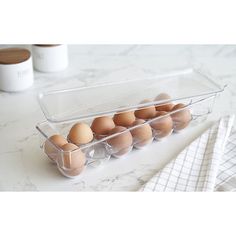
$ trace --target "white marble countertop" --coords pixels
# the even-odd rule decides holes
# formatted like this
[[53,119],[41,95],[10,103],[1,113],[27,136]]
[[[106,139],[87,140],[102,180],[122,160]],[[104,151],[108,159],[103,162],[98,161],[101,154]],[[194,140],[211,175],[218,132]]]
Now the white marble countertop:
[[[78,45],[70,45],[69,50],[70,65],[67,70],[59,73],[46,74],[35,72],[35,82],[33,87],[23,93],[10,93],[0,92],[0,191],[7,191],[125,191],[135,191],[153,175],[208,126],[212,120],[227,114],[236,113],[236,60],[236,46],[214,45],[210,46],[172,45],[167,46],[133,45],[115,45],[101,46],[90,45],[86,46]],[[98,169],[89,168],[79,177],[75,179],[68,179],[60,175],[55,166],[46,159],[40,147],[39,138],[35,125],[45,119],[37,101],[37,93],[42,90],[49,89],[70,88],[74,86],[81,86],[90,85],[102,81],[118,81],[122,79],[155,75],[161,72],[186,67],[193,65],[204,66],[214,75],[219,83],[227,83],[228,87],[222,96],[218,99],[213,113],[205,123],[191,127],[179,134],[173,135],[163,142],[155,142],[145,149],[134,151],[126,157],[121,159],[113,159]]]

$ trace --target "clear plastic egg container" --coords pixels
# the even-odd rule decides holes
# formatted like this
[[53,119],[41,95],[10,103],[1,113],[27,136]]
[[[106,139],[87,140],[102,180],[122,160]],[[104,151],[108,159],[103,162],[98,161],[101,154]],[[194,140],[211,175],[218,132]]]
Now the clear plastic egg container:
[[[81,175],[86,167],[96,167],[107,161],[112,157],[118,158],[122,158],[132,151],[133,148],[140,149],[146,147],[152,143],[161,141],[169,136],[174,132],[180,132],[193,123],[202,122],[212,110],[217,95],[223,91],[225,86],[220,86],[207,75],[195,69],[187,69],[180,71],[174,72],[150,78],[131,80],[114,83],[101,84],[96,86],[57,91],[44,92],[39,94],[39,102],[47,120],[37,125],[36,127],[41,135],[41,146],[45,154],[51,161],[55,163],[62,174],[67,177],[75,177]],[[111,128],[107,133],[99,133],[104,124],[99,122],[96,128],[94,120],[100,117],[107,117],[107,120],[114,122],[114,126],[104,125]],[[159,96],[164,93],[171,97]]]

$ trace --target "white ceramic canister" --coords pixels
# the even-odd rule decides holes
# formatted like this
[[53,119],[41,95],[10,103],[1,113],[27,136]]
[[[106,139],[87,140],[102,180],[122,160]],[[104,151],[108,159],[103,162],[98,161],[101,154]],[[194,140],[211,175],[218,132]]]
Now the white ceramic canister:
[[7,48],[3,49],[0,49],[0,90],[2,90],[8,92],[15,92],[24,90],[32,86],[33,82],[34,82],[33,69],[31,54],[29,50],[21,48]]
[[34,68],[39,71],[44,72],[54,72],[61,71],[67,68],[68,64],[68,54],[67,45],[61,44],[36,44],[32,46],[33,60]]

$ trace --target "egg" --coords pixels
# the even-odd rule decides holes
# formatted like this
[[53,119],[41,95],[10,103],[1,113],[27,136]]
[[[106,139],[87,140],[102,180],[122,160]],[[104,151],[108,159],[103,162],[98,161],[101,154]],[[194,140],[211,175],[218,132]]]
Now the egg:
[[93,133],[91,129],[88,124],[82,123],[76,123],[76,124],[71,127],[73,128],[71,128],[68,136],[68,140],[73,143],[77,145],[87,144],[93,140]]
[[[161,139],[171,134],[173,129],[173,123],[171,117],[168,115],[168,116],[160,118],[160,119],[155,120],[150,123],[151,126],[154,130],[154,134],[156,139]],[[168,113],[164,111],[161,111],[157,113],[157,117],[166,115]]]
[[117,126],[122,126],[127,127],[131,126],[133,122],[134,122],[136,118],[134,114],[134,111],[128,111],[124,112],[115,114],[113,118],[114,122]]
[[[190,111],[188,108],[185,109],[175,113],[171,114],[171,117],[173,121],[174,126],[174,130],[177,131],[181,130],[187,127],[190,122],[192,118]],[[175,105],[172,110],[173,111],[186,107],[185,104],[180,103],[176,105]]]
[[[140,148],[148,144],[153,141],[152,129],[150,125],[148,124],[144,124],[144,125],[131,130],[130,131],[133,137],[133,141],[134,145],[136,148]],[[138,118],[132,125],[134,126],[142,124],[146,121]]]
[[79,175],[83,170],[86,162],[86,158],[84,153],[74,144],[70,143],[66,143],[68,144],[63,145],[60,157],[58,159],[58,166],[61,172],[65,175],[71,177]]
[[107,140],[107,142],[111,147],[113,156],[119,157],[129,152],[132,148],[132,143],[133,141],[131,133],[127,129],[127,128],[120,126],[116,126],[116,127],[112,129],[109,133],[109,135],[110,135],[122,132],[127,130],[127,132],[122,133],[118,135]]
[[104,117],[98,117],[94,119],[91,125],[91,128],[94,133],[96,138],[99,139],[103,137],[109,133],[109,131],[115,127],[115,124],[112,118],[107,116],[102,116]]
[[62,136],[57,134],[52,136],[47,140],[46,141],[44,145],[44,150],[47,155],[51,160],[55,161],[57,158],[58,152],[58,148],[61,148],[64,144],[68,143],[66,139]]
[[[172,103],[168,103],[166,104],[162,104],[164,105],[159,104],[155,106],[157,111],[171,111],[174,106],[174,104]],[[165,93],[162,93],[158,95],[155,99],[155,101],[167,100],[171,99],[170,95],[169,95]]]
[[[144,119],[144,120],[153,118],[154,116],[155,118],[156,113],[156,109],[154,105],[152,105],[150,106],[142,107],[135,111],[135,116],[140,119]],[[146,103],[152,102],[150,100],[146,99],[147,100],[144,100],[139,104]]]

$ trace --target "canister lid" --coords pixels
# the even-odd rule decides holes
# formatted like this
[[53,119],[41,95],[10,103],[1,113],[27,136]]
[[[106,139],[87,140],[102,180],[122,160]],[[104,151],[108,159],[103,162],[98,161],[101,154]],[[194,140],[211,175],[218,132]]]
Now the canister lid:
[[20,48],[7,48],[3,49],[0,49],[0,64],[8,65],[11,64],[17,64],[25,61],[29,59],[31,55],[30,51],[26,49]]
[[62,44],[34,44],[34,46],[43,47],[53,47],[61,45]]

